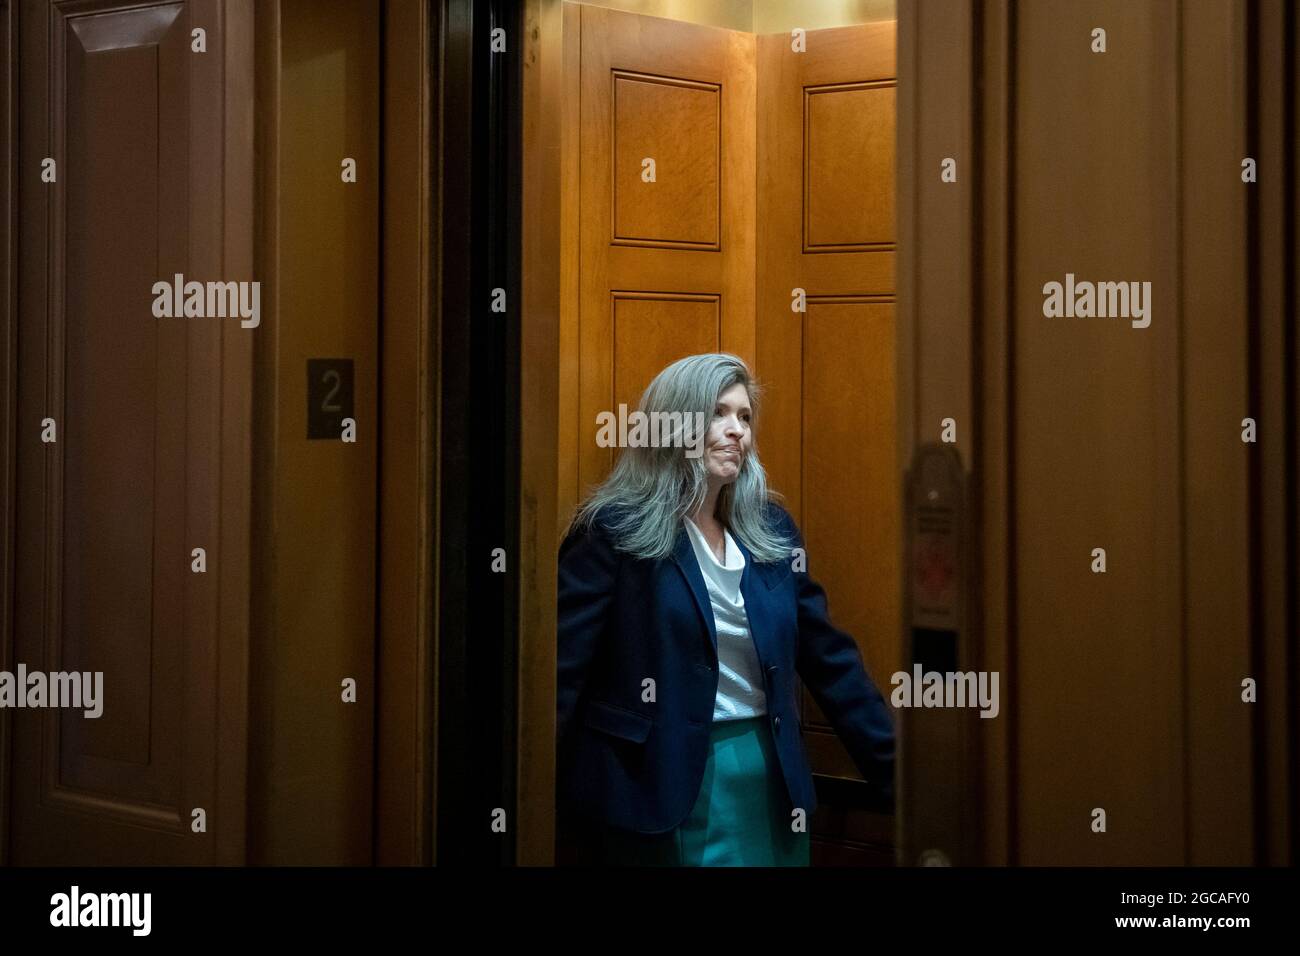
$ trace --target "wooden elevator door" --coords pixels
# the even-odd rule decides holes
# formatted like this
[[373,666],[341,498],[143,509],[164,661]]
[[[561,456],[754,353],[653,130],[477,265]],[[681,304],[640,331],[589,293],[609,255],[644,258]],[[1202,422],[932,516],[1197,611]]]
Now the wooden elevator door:
[[[608,474],[616,452],[596,446],[596,415],[635,407],[644,386],[667,364],[689,354],[722,350],[740,354],[754,369],[767,394],[755,435],[773,487],[784,494],[808,544],[809,569],[827,590],[834,622],[856,638],[868,670],[884,692],[902,663],[900,571],[900,489],[895,402],[895,25],[893,21],[807,32],[805,49],[795,52],[790,33],[765,36],[566,4],[562,255],[560,528],[589,489]],[[816,859],[892,864],[893,818],[848,808],[858,773],[823,714],[804,691],[805,740],[813,768],[834,788],[814,825]],[[794,289],[804,290],[805,310],[792,311]],[[654,160],[654,182],[645,182],[646,160]]]
[[[568,186],[565,206],[578,208],[579,283],[576,300],[577,360],[576,420],[566,419],[566,447],[576,445],[577,471],[567,489],[569,506],[613,467],[613,450],[596,446],[594,423],[601,410],[617,413],[620,402],[633,409],[653,376],[671,362],[691,354],[725,350],[753,359],[754,170],[753,165],[753,37],[747,34],[584,6],[566,5],[565,30],[572,37],[580,28],[581,69],[568,72],[580,85],[579,127],[570,129],[570,146],[581,164]],[[653,182],[645,173],[647,159],[654,163]]]
[[[900,600],[900,489],[895,402],[895,23],[891,21],[807,32],[803,50],[795,50],[788,33],[758,37],[758,296],[757,319],[758,372],[769,394],[761,442],[772,485],[782,492],[806,539],[809,573],[825,587],[833,622],[857,640],[866,668],[886,697],[903,657]],[[840,805],[836,795],[853,793],[852,784],[831,788],[814,823],[814,862],[892,863],[892,819]],[[805,689],[803,702],[805,741],[814,773],[834,781],[860,778],[824,714]]]
[[[101,716],[85,717],[83,709],[9,709],[12,730],[10,863],[34,865],[238,863],[242,861],[248,565],[248,452],[251,334],[236,318],[155,318],[152,287],[159,280],[251,280],[251,151],[226,146],[251,142],[251,12],[246,5],[200,0],[148,3],[96,0],[71,4],[43,0],[18,6],[14,47],[19,51],[18,261],[15,556],[14,610],[10,665],[47,672],[102,672]],[[193,570],[195,548],[206,554],[206,571]],[[205,51],[195,50],[196,29],[204,30]]]

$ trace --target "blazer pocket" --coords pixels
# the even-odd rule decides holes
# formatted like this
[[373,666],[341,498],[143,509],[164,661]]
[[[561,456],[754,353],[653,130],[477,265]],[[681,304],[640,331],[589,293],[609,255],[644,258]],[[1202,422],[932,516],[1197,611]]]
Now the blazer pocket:
[[637,743],[643,743],[647,738],[653,722],[651,718],[631,710],[612,704],[592,699],[587,705],[585,720],[586,726],[622,739]]

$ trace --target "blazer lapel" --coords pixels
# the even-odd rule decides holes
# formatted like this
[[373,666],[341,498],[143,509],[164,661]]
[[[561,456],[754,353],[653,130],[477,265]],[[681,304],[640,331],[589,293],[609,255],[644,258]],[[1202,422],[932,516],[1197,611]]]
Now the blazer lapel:
[[[754,559],[748,548],[733,534],[733,539],[746,559],[741,581],[741,590],[744,600],[749,629],[760,663],[766,668],[768,661],[779,659],[771,644],[766,601],[767,595],[760,576],[754,569]],[[688,531],[683,524],[678,534],[673,559],[688,583],[716,656],[717,652],[717,636],[712,604]]]
[[679,529],[674,552],[673,559],[687,581],[704,624],[716,658],[717,650],[716,627],[711,602],[704,579],[687,530],[683,524]]

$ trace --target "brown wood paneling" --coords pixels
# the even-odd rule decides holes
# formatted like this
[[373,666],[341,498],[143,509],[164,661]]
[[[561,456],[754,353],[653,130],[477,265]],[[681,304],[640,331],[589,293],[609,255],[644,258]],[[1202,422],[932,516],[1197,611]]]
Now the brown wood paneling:
[[[251,617],[254,343],[242,327],[224,326],[222,332],[220,527],[219,609],[215,613],[219,648],[216,673],[220,723],[217,748],[217,812],[223,823],[216,835],[218,865],[231,866],[246,863],[249,708]],[[225,56],[225,72],[221,83],[225,114],[223,182],[219,191],[213,186],[202,199],[208,212],[206,228],[212,228],[220,208],[224,251],[224,274],[235,279],[255,281],[256,208],[255,105],[255,0],[228,0],[224,7],[224,29],[218,49]],[[207,149],[211,145],[200,128],[191,133]],[[210,87],[214,78],[205,73],[199,84]]]
[[[1,2],[0,7],[0,331],[0,378],[3,382],[0,423],[0,531],[0,670],[14,671],[12,617],[14,556],[13,552],[15,433],[17,424],[16,375],[17,321],[15,294],[14,198],[15,194],[15,58],[12,53],[16,12],[13,2]],[[11,769],[11,725],[9,711],[0,709],[0,867],[9,863],[9,848]]]
[[804,88],[802,180],[803,184],[803,252],[831,252],[892,251],[895,243],[894,176],[895,81],[891,78],[872,82],[843,83]]
[[[982,524],[975,534],[981,582],[979,667],[1003,673],[1003,718],[979,729],[984,762],[983,858],[987,863],[1285,863],[1294,789],[1286,770],[1295,739],[1282,703],[1242,704],[1241,679],[1286,667],[1285,628],[1295,609],[1280,581],[1292,575],[1294,508],[1282,490],[1289,419],[1282,409],[1294,359],[1286,355],[1285,185],[1243,185],[1239,162],[1249,154],[1276,170],[1286,161],[1284,73],[1295,63],[1279,10],[1247,5],[1073,3],[983,4],[966,24],[932,22],[928,5],[903,7],[901,83],[915,91],[901,103],[905,178],[899,189],[907,282],[899,307],[920,323],[915,356],[920,437],[931,425],[926,403],[963,401],[955,383],[974,381],[978,413],[972,489]],[[1152,282],[1151,325],[1137,330],[1127,319],[1045,318],[1043,283],[1064,280],[1067,271],[1081,280]],[[963,165],[953,118],[968,110],[975,122],[974,155]],[[926,306],[945,296],[960,302],[967,268],[975,276],[975,313]],[[1241,443],[1241,418],[1259,414],[1278,429],[1254,446]],[[938,183],[937,157],[959,158],[958,184]],[[1092,54],[1089,33],[1098,24],[1108,31],[1109,52]],[[1091,548],[1107,548],[1107,574],[1091,573]],[[1108,833],[1090,832],[1093,807],[1107,809]],[[974,54],[976,68],[931,83]],[[959,172],[973,167],[973,197]]]
[[[715,250],[720,248],[721,85],[614,70],[611,99],[613,192],[613,245]],[[644,161],[654,161],[654,176]]]
[[[793,52],[788,33],[758,37],[758,127],[757,372],[767,392],[758,436],[772,485],[784,495],[805,536],[810,572],[825,586],[835,623],[857,640],[869,673],[887,693],[889,676],[901,667],[900,494],[897,435],[894,292],[895,226],[895,23],[888,22],[807,32],[805,52]],[[817,864],[890,861],[888,820],[829,802],[815,820]],[[810,694],[803,692],[804,732],[814,773],[858,780],[856,768]],[[807,296],[804,312],[793,311],[795,289]],[[864,849],[863,834],[875,848]]]
[[[1296,369],[1296,295],[1300,285],[1300,270],[1288,260],[1288,214],[1295,216],[1300,159],[1295,138],[1300,107],[1295,76],[1300,49],[1300,19],[1293,4],[1270,2],[1255,5],[1256,17],[1246,19],[1246,93],[1256,101],[1256,130],[1245,133],[1251,148],[1242,147],[1242,155],[1254,155],[1261,169],[1278,170],[1280,175],[1261,176],[1256,184],[1239,188],[1254,204],[1248,229],[1256,236],[1258,282],[1250,313],[1257,321],[1255,344],[1258,387],[1247,401],[1272,423],[1261,427],[1255,453],[1246,459],[1252,487],[1257,487],[1259,613],[1251,629],[1257,637],[1250,666],[1276,688],[1279,674],[1293,687],[1299,592],[1296,588],[1295,545],[1297,509],[1295,452],[1300,409],[1293,407]],[[1259,864],[1295,865],[1297,830],[1296,770],[1300,770],[1299,726],[1288,711],[1300,698],[1274,693],[1260,695],[1253,730],[1263,769],[1255,794],[1257,810],[1263,816],[1254,833]],[[1299,234],[1291,222],[1291,242]]]
[[805,317],[802,354],[802,475],[804,523],[802,527],[815,575],[833,601],[836,624],[857,639],[868,671],[888,687],[888,676],[900,668],[899,623],[898,554],[899,518],[895,449],[894,364],[893,357],[894,311],[892,298],[817,297],[811,300]]
[[528,570],[520,589],[519,713],[516,862],[521,865],[549,865],[555,862],[555,756],[556,644],[555,640],[557,500],[564,449],[558,447],[559,420],[563,413],[563,378],[557,378],[563,359],[562,272],[567,256],[556,259],[556,251],[569,241],[570,214],[562,204],[561,181],[572,170],[562,150],[566,110],[577,108],[564,100],[568,35],[563,26],[569,14],[559,0],[528,0],[524,10],[524,37],[523,264],[522,352],[528,358],[521,366],[520,566]]
[[[581,69],[580,64],[581,6],[563,1],[559,29],[562,46],[562,86],[559,122],[561,137],[560,162],[560,224],[559,247],[560,293],[558,379],[558,434],[557,549],[580,497],[579,445],[585,436],[581,421],[579,377],[581,360],[579,312],[581,297],[580,266]],[[549,250],[538,250],[537,255],[546,256]]]
[[[974,585],[968,598],[970,630],[968,664],[1000,675],[1000,687],[1015,687],[1015,674],[1009,630],[1014,619],[1008,595],[1015,590],[1007,556],[1011,530],[1006,511],[1010,490],[1009,449],[1013,439],[1009,422],[1012,349],[1009,308],[1011,271],[1009,198],[1012,188],[1009,178],[1011,138],[1007,133],[1011,108],[1011,12],[1008,0],[989,2],[979,33],[983,44],[971,52],[980,72],[971,74],[971,84],[982,83],[986,93],[978,105],[978,121],[973,123],[970,184],[960,189],[983,197],[984,206],[972,206],[980,215],[972,222],[970,251],[977,285],[972,291],[972,335],[971,376],[986,399],[975,404],[971,456],[973,503],[969,554]],[[1007,696],[1005,719],[971,720],[971,755],[978,765],[969,778],[976,792],[962,825],[975,831],[968,839],[972,862],[1004,866],[1010,861],[1010,831],[1013,794],[1007,769],[1012,764],[1008,729],[1014,717],[1015,700]],[[950,57],[951,49],[942,45],[932,55]],[[900,197],[913,195],[900,179]],[[912,125],[902,142],[913,144]],[[917,248],[905,237],[904,249]],[[909,279],[904,290],[915,288]],[[904,75],[915,75],[917,65]],[[918,116],[914,106],[907,116]]]
[[[795,519],[803,518],[801,448],[801,317],[792,310],[793,289],[803,289],[807,296],[877,295],[894,293],[893,178],[893,133],[879,130],[876,122],[892,121],[895,63],[893,22],[809,32],[806,52],[793,53],[788,33],[758,37],[759,78],[757,160],[759,178],[758,213],[762,239],[756,250],[758,356],[757,369],[767,391],[761,437],[764,459],[773,484],[787,496]],[[845,123],[845,113],[871,99],[873,124]]]
[[430,48],[435,12],[426,0],[385,0],[383,11],[383,282],[379,502],[379,600],[376,727],[375,862],[382,865],[432,863],[435,851],[436,741],[433,550],[434,484],[437,424],[433,397],[437,390],[434,330],[431,319],[433,180],[430,147],[434,70]]
[[[610,339],[613,353],[611,387],[606,408],[616,410],[621,403],[631,410],[637,408],[643,389],[657,373],[672,362],[689,355],[718,350],[720,337],[720,298],[715,295],[674,295],[616,292],[611,297]],[[610,466],[614,459],[614,450],[610,448]]]
[[[176,804],[181,700],[154,677],[178,672],[181,645],[154,636],[183,631],[184,606],[172,597],[183,592],[189,567],[167,556],[185,554],[186,395],[189,382],[186,324],[154,320],[140,308],[140,293],[160,277],[187,272],[188,95],[189,35],[181,4],[66,19],[55,14],[54,75],[65,85],[55,136],[62,141],[65,231],[51,257],[64,308],[49,330],[67,362],[51,397],[65,444],[46,490],[63,524],[50,530],[49,570],[65,596],[47,624],[51,641],[45,648],[60,670],[104,671],[104,681],[121,695],[115,707],[94,723],[65,712],[61,720],[60,777],[71,788],[112,793],[144,803]],[[137,221],[158,228],[122,232],[122,224]],[[141,108],[123,111],[113,108],[119,95]]]
[[[1150,66],[1177,61],[1174,5],[1041,3],[1018,8],[1014,223],[1018,238],[1013,292],[1015,485],[1018,658],[1017,701],[1021,863],[1181,864],[1185,822],[1180,584],[1178,286],[1176,72]],[[1082,280],[1151,281],[1154,313],[1149,329],[1135,329],[1125,320],[1044,318],[1044,283],[1064,280],[1068,272]],[[1102,58],[1084,41],[1100,17],[1117,40]],[[1107,836],[1090,831],[1090,814],[1099,806],[1110,817]],[[1093,548],[1107,549],[1108,573],[1090,571]]]
[[[562,421],[563,443],[578,450],[578,494],[602,478],[612,463],[611,452],[595,445],[597,413],[616,410],[615,394],[638,396],[663,363],[706,347],[731,351],[753,360],[754,145],[754,41],[751,35],[583,6],[575,12],[579,25],[580,114],[577,139],[579,216],[578,419]],[[713,342],[699,331],[709,308],[719,313]],[[656,183],[641,181],[642,158],[656,158]],[[646,304],[657,299],[675,304],[652,309]],[[653,335],[653,345],[634,339],[639,334]],[[626,339],[617,327],[621,320],[630,330]],[[680,327],[668,315],[688,316]]]
[[[250,332],[235,319],[154,318],[152,285],[177,273],[199,280],[250,280],[249,109],[248,50],[228,50],[225,36],[247,39],[247,7],[203,1],[137,5],[99,1],[64,4],[38,3],[24,9],[20,84],[33,108],[24,118],[20,220],[23,224],[18,473],[15,657],[33,669],[103,671],[103,717],[87,721],[78,710],[23,712],[14,721],[13,863],[233,863],[243,859],[244,659],[247,643],[248,430]],[[190,29],[207,30],[208,54],[190,54]],[[57,183],[40,182],[46,151],[57,161]],[[41,418],[57,421],[58,443],[41,443]],[[207,552],[207,573],[192,573],[190,550]],[[207,813],[206,833],[190,829],[195,807]]]
[[[254,725],[261,728],[250,749],[250,860],[257,863],[370,864],[373,851],[378,409],[380,155],[380,3],[348,0],[259,2],[259,108],[264,122],[260,160],[262,228],[258,268],[272,288],[273,309],[259,336],[257,526],[254,615],[261,638],[253,650],[251,704]],[[307,438],[306,362],[313,357],[353,359],[356,443]],[[357,160],[357,182],[343,183],[340,166],[345,156]],[[342,702],[342,681],[356,680],[357,702]]]
[[1178,84],[1180,139],[1169,144],[1181,165],[1179,232],[1172,238],[1180,244],[1179,332],[1181,435],[1161,434],[1162,441],[1180,445],[1185,540],[1182,555],[1185,668],[1182,705],[1186,716],[1186,829],[1182,860],[1191,865],[1249,865],[1254,853],[1252,828],[1239,823],[1252,817],[1250,710],[1241,700],[1241,677],[1251,674],[1249,525],[1240,519],[1249,509],[1248,464],[1253,447],[1240,442],[1240,421],[1248,415],[1248,354],[1250,311],[1248,303],[1247,186],[1240,181],[1240,162],[1252,149],[1248,141],[1246,13],[1244,4],[1203,5],[1191,3],[1179,7],[1183,45]]
[[[1289,388],[1284,390],[1280,404],[1289,411],[1288,475],[1290,480],[1280,500],[1289,502],[1287,554],[1283,574],[1288,582],[1288,605],[1281,632],[1289,666],[1286,672],[1293,686],[1300,686],[1300,656],[1293,636],[1300,632],[1300,503],[1296,502],[1293,490],[1300,481],[1300,314],[1300,157],[1300,84],[1293,71],[1284,86],[1289,92],[1289,119],[1286,139],[1289,164],[1286,243],[1290,261],[1284,264],[1285,274],[1290,276],[1287,298],[1289,308],[1278,315],[1284,327],[1290,329],[1289,346],[1284,359],[1287,363]],[[1300,799],[1300,718],[1300,695],[1292,694],[1284,738],[1278,749],[1288,783],[1287,806],[1295,808]],[[1274,858],[1284,859],[1293,867],[1300,861],[1300,822],[1293,808],[1289,813],[1289,845],[1275,849]],[[1289,18],[1289,63],[1300,61],[1300,16],[1292,8]]]

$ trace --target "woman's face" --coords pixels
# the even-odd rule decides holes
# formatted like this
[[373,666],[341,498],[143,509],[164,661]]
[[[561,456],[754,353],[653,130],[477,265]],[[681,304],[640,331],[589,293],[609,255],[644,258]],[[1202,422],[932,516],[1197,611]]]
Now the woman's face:
[[744,461],[752,448],[751,411],[747,387],[738,383],[725,391],[719,396],[705,440],[704,460],[710,479],[721,484],[729,484],[737,479]]

